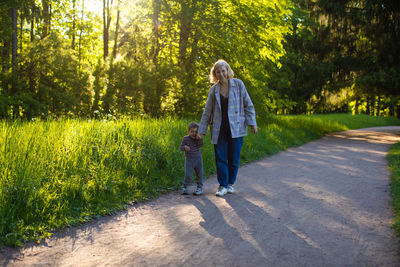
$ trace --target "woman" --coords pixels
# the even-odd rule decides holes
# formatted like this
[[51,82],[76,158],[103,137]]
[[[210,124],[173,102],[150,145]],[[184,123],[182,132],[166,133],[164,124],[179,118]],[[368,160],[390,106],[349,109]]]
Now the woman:
[[214,65],[210,73],[210,81],[215,84],[211,87],[198,130],[200,139],[206,134],[208,125],[210,125],[211,138],[214,145],[215,157],[218,181],[220,185],[216,194],[218,196],[224,196],[225,194],[234,192],[234,185],[239,167],[240,155],[243,142],[243,136],[247,136],[247,126],[250,126],[253,133],[257,133],[257,128],[255,114],[255,110],[252,102],[242,81],[238,79],[233,78],[234,74],[227,62],[223,60],[218,60]]

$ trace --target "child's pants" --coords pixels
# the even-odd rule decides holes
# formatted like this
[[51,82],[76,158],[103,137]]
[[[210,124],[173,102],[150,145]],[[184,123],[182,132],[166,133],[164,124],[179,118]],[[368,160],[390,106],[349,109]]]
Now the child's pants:
[[202,157],[200,156],[201,157],[196,157],[192,158],[188,157],[185,157],[185,178],[183,182],[183,186],[185,187],[190,184],[193,178],[193,171],[195,171],[197,179],[197,186],[201,188],[202,188],[203,184],[203,166]]

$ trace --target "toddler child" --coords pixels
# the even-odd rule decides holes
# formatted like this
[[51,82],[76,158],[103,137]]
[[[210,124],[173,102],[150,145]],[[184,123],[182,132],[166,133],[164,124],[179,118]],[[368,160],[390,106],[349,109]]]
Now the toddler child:
[[180,146],[180,150],[184,151],[185,157],[185,177],[183,181],[182,190],[182,194],[185,195],[187,194],[187,187],[192,180],[193,176],[193,171],[195,171],[197,179],[197,190],[192,194],[197,195],[202,195],[203,177],[203,165],[200,147],[203,146],[203,139],[198,138],[198,127],[199,127],[197,123],[193,122],[189,124],[187,133],[188,135],[183,137],[182,142]]

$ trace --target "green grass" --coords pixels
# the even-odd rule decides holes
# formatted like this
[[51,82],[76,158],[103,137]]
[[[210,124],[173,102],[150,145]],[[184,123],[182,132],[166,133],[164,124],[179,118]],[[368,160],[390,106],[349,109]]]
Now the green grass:
[[389,168],[392,172],[391,177],[391,190],[392,202],[394,209],[395,214],[395,218],[393,226],[399,238],[400,238],[400,142],[391,147],[389,152],[387,156],[387,159],[389,163]]
[[[0,121],[0,246],[18,246],[27,241],[36,241],[48,236],[57,229],[71,225],[83,223],[95,217],[110,214],[117,210],[126,208],[129,204],[146,200],[179,187],[184,173],[184,155],[179,149],[181,139],[186,133],[186,127],[190,120],[166,118],[164,119],[123,119],[116,121],[92,121],[65,119],[54,121],[12,122]],[[393,118],[357,116],[339,114],[335,115],[301,116],[272,116],[259,119],[259,134],[246,137],[242,152],[242,164],[279,152],[293,146],[297,146],[324,136],[326,133],[370,126],[399,125],[400,121]],[[208,133],[202,149],[205,177],[215,172],[213,150]]]

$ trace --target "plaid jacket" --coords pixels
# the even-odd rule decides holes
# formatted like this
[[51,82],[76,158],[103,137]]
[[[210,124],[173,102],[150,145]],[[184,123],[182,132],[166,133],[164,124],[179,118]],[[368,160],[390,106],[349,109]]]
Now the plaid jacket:
[[[254,106],[246,89],[243,82],[241,80],[233,78],[229,80],[229,87],[228,114],[232,138],[242,137],[247,135],[247,125],[256,125],[255,111]],[[222,116],[220,98],[220,84],[214,84],[210,90],[201,120],[199,126],[198,132],[202,134],[206,134],[208,125],[210,125],[211,139],[213,144],[217,144],[221,124]]]

